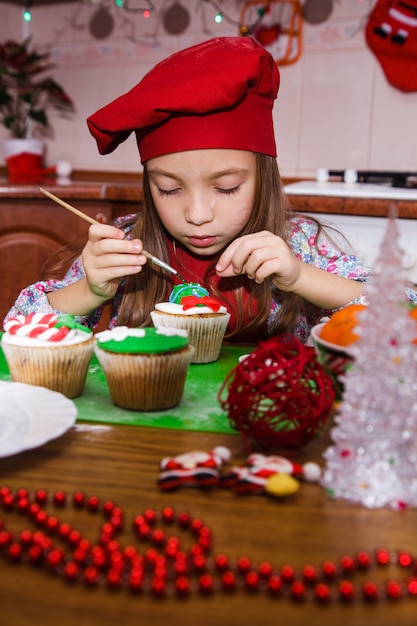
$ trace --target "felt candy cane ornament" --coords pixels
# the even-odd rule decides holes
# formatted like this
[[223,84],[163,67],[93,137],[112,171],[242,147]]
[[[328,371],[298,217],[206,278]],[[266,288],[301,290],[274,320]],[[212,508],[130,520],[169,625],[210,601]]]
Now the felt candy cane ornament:
[[376,56],[388,81],[391,85],[404,92],[412,92],[417,91],[417,0],[378,0],[368,19],[365,32],[366,40],[369,47]]

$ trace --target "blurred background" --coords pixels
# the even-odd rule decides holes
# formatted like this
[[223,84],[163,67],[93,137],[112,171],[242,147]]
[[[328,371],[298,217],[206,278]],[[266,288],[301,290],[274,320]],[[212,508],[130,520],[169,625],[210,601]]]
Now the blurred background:
[[[66,119],[51,113],[51,130],[47,138],[46,165],[52,165],[61,160],[69,161],[76,170],[124,172],[135,172],[141,169],[133,136],[112,155],[104,157],[98,155],[95,143],[88,131],[85,120],[94,111],[134,86],[153,65],[175,51],[216,36],[252,34],[271,51],[280,68],[281,85],[274,111],[280,170],[285,177],[314,178],[318,168],[417,171],[417,92],[403,92],[388,81],[377,58],[365,40],[365,28],[375,3],[371,0],[306,0],[302,2],[247,2],[240,0],[90,0],[81,1],[39,0],[0,0],[0,42],[12,39],[20,41],[29,36],[38,50],[49,51],[54,64],[53,75],[75,102],[76,114]],[[8,136],[7,129],[0,127],[0,141]]]

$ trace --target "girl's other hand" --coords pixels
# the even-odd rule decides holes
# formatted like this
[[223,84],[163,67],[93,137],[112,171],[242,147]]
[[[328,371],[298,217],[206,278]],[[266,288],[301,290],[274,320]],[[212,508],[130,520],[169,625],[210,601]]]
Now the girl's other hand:
[[263,231],[240,237],[232,242],[221,255],[216,265],[216,271],[220,277],[229,277],[244,274],[259,283],[270,277],[274,278],[274,284],[283,291],[291,291],[296,283],[301,270],[300,263],[283,239],[267,231]]
[[116,292],[121,278],[138,273],[147,261],[146,257],[141,254],[143,247],[141,240],[127,240],[123,231],[111,225],[99,224],[90,225],[88,241],[82,252],[82,260],[90,290],[97,296],[106,300],[114,296]]

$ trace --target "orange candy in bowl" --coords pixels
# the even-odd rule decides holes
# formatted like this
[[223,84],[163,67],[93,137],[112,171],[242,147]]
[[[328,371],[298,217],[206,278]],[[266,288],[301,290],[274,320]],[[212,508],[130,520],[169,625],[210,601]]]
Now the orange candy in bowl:
[[[352,353],[349,348],[352,344],[358,340],[360,336],[356,329],[361,313],[366,307],[366,305],[356,304],[352,304],[334,313],[328,321],[315,325],[311,332],[311,337],[319,360],[333,378],[337,390],[342,391],[342,386],[339,377],[344,373],[353,360]],[[416,321],[416,336],[413,341],[417,345],[417,305],[409,309],[409,315]]]

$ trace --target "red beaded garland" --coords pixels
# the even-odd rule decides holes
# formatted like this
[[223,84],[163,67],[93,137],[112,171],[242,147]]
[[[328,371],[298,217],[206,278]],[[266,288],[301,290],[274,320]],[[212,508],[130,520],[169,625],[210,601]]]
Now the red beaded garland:
[[376,600],[378,596],[378,587],[375,582],[371,581],[366,581],[363,586],[363,592],[364,596],[367,600],[372,601]]
[[[87,498],[83,492],[77,492],[70,498],[60,489],[50,497],[45,490],[37,490],[33,496],[25,489],[20,489],[15,493],[3,486],[0,490],[0,508],[6,513],[25,515],[35,526],[34,530],[24,529],[15,535],[7,530],[4,519],[0,518],[0,555],[12,562],[24,562],[38,565],[59,576],[69,583],[83,582],[87,587],[104,586],[112,590],[124,587],[135,593],[149,592],[158,599],[172,593],[185,598],[192,593],[210,595],[216,592],[230,593],[241,590],[251,593],[265,592],[274,597],[286,597],[298,602],[312,600],[322,604],[335,600],[351,603],[358,597],[372,604],[379,599],[397,601],[404,596],[417,597],[416,560],[406,551],[391,552],[381,547],[374,552],[360,551],[353,556],[345,555],[337,562],[327,560],[319,567],[307,564],[298,569],[287,563],[277,570],[268,560],[255,564],[246,554],[233,561],[223,552],[211,557],[212,531],[200,518],[193,518],[186,512],[178,514],[170,507],[165,507],[159,516],[154,509],[148,509],[133,519],[133,527],[138,538],[149,543],[147,549],[141,554],[134,545],[121,546],[118,536],[123,528],[123,510],[110,500],[103,501],[94,496]],[[44,508],[49,503],[61,510],[70,502],[76,510],[84,508],[91,513],[101,513],[103,517],[98,543],[94,544],[69,524],[61,521]],[[381,583],[370,580],[355,585],[352,579],[357,571],[369,571],[375,567],[385,567],[389,564],[398,567],[402,573],[409,569],[410,575],[402,580],[390,579]],[[172,535],[157,526],[158,520],[170,527],[175,521],[182,532],[188,533],[190,545],[183,548],[182,538]],[[55,538],[67,546],[55,545]]]
[[268,588],[269,592],[273,595],[280,595],[282,588],[282,581],[280,577],[278,575],[274,574],[269,577],[268,582]]
[[257,572],[254,571],[250,571],[246,573],[245,578],[245,584],[247,589],[251,591],[256,591],[259,587],[259,576]]
[[319,583],[315,588],[315,595],[317,599],[321,602],[325,602],[329,601],[331,596],[331,592],[329,587],[327,584],[323,583]]
[[200,576],[199,581],[199,587],[201,592],[206,594],[210,593],[214,590],[214,586],[212,577],[208,574],[204,574]]

